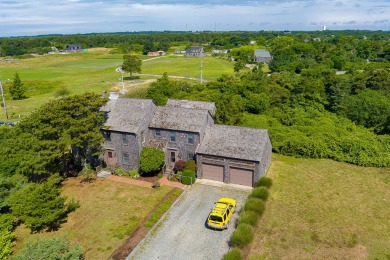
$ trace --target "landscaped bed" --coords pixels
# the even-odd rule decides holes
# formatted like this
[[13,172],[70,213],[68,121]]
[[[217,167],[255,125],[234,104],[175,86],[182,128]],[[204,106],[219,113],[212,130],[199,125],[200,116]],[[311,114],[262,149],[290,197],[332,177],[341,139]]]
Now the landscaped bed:
[[74,212],[69,215],[67,222],[63,224],[59,230],[54,232],[44,232],[36,234],[30,234],[30,230],[23,226],[16,228],[17,240],[14,252],[16,255],[18,250],[22,247],[24,242],[30,239],[43,238],[54,236],[66,236],[73,243],[77,243],[82,246],[86,259],[106,259],[126,240],[163,198],[166,195],[174,188],[166,186],[155,189],[146,188],[102,179],[98,179],[90,183],[84,182],[80,182],[82,178],[71,178],[64,181],[63,194],[69,199],[73,198],[80,201],[80,207]]

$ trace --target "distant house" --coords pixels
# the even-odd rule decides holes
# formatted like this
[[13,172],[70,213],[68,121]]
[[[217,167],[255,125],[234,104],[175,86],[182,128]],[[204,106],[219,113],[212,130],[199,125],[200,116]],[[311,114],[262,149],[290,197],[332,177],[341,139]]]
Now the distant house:
[[254,56],[254,60],[255,62],[270,63],[268,62],[272,61],[272,57],[269,52],[264,49],[255,49]]
[[186,50],[175,50],[174,53],[177,54],[185,54],[186,52]]
[[195,47],[192,47],[187,49],[185,55],[187,57],[193,56],[196,57],[204,57],[205,55],[205,53],[203,47],[199,46]]
[[66,46],[64,50],[64,52],[81,52],[82,50],[82,48],[80,44],[70,44],[66,45]]
[[102,109],[105,113],[105,125],[101,130],[106,140],[103,145],[104,149],[104,160],[107,165],[121,168],[126,170],[137,169],[141,151],[143,147],[152,147],[163,150],[165,154],[165,166],[167,170],[172,169],[177,161],[195,159],[198,167],[197,177],[212,180],[249,186],[253,186],[260,177],[265,175],[271,162],[272,146],[267,130],[214,124],[214,117],[216,109],[215,103],[211,102],[178,100],[168,100],[167,106],[156,106],[152,100],[144,99],[138,99],[120,98],[116,95],[110,95],[110,100]]
[[230,51],[226,50],[212,50],[212,56],[224,55],[228,53]]
[[154,52],[148,52],[147,55],[150,56],[161,56],[165,55],[165,52],[163,51],[158,51]]

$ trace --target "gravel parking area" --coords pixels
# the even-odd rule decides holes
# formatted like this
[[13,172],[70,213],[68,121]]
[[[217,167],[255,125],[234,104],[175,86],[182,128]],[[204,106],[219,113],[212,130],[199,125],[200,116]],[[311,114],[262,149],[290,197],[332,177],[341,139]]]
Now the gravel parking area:
[[[177,203],[173,206],[165,217],[151,234],[151,235],[138,245],[128,257],[127,259],[220,259],[229,249],[228,242],[234,230],[234,224],[238,216],[238,212],[241,208],[250,192],[250,190],[235,189],[228,187],[218,187],[200,184],[197,183],[189,190],[185,192]],[[232,217],[229,228],[222,231],[212,230],[206,227],[205,223],[208,215],[213,207],[215,202],[222,197],[229,197],[237,200],[237,207],[235,212]]]

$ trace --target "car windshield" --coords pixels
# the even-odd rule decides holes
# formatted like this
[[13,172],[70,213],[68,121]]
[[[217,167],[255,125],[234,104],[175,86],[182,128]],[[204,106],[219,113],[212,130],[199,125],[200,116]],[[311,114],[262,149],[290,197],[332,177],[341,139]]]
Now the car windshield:
[[222,222],[222,217],[218,216],[211,215],[210,218],[210,220],[218,222]]

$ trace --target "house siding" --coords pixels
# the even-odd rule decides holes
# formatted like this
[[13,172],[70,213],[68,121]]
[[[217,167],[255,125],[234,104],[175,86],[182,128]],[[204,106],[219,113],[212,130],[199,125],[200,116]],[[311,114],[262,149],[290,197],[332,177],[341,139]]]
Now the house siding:
[[[115,152],[117,164],[116,166],[123,169],[127,171],[138,168],[139,155],[140,153],[139,146],[137,145],[138,141],[136,135],[131,133],[117,132],[110,131],[111,135],[111,141],[107,141],[102,145],[107,149],[111,149]],[[123,163],[123,154],[128,152],[129,156],[129,163]],[[127,143],[123,143],[122,138],[122,134],[125,134],[127,138]]]
[[[196,154],[196,149],[198,145],[200,142],[200,138],[199,133],[192,132],[178,131],[173,130],[159,129],[160,131],[160,135],[159,137],[155,136],[155,128],[151,128],[149,132],[149,138],[168,142],[168,144],[167,148],[170,149],[174,149],[178,151],[178,159],[188,160],[187,159],[188,153]],[[176,141],[171,143],[170,138],[170,133],[173,132],[176,134]],[[193,134],[193,144],[188,143],[188,136],[189,132]]]
[[267,136],[267,140],[265,144],[261,158],[261,161],[259,162],[258,169],[257,174],[258,172],[258,176],[254,176],[257,178],[254,180],[257,180],[263,176],[265,176],[270,165],[272,158],[272,144],[268,134]]

